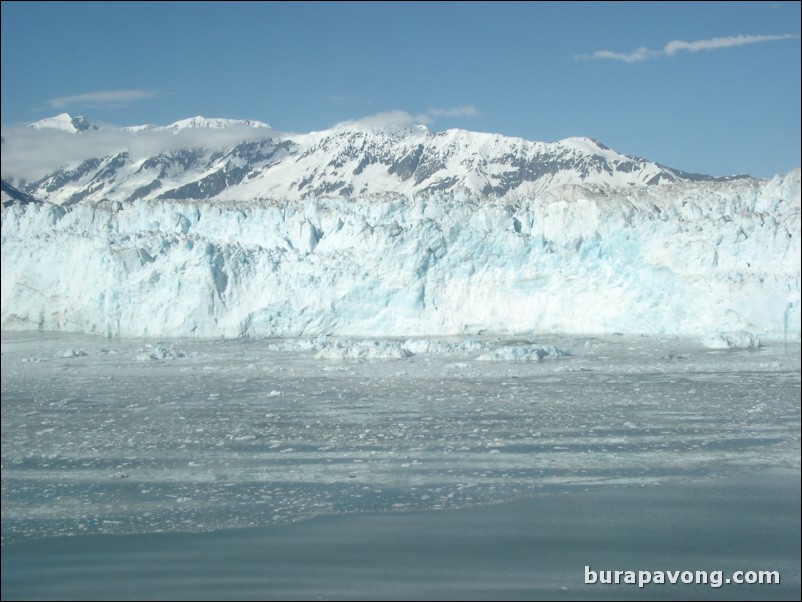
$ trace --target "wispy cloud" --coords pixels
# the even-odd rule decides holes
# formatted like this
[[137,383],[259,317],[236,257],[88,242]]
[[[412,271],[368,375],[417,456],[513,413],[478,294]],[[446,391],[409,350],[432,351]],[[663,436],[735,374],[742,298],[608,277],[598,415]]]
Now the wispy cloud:
[[653,50],[643,46],[632,52],[618,52],[606,50],[597,51],[590,55],[582,55],[576,57],[580,60],[607,59],[622,61],[628,63],[633,63],[666,56],[675,56],[679,51],[695,52],[706,50],[713,50],[766,42],[799,38],[799,36],[791,34],[781,35],[743,35],[722,37],[693,41],[673,40],[669,42],[660,50]]
[[611,59],[631,63],[642,61],[657,57],[662,55],[662,51],[656,51],[641,47],[630,53],[624,53],[604,50],[600,51],[596,51],[593,55],[585,56],[579,58],[592,59]]
[[337,124],[338,127],[346,127],[356,125],[368,128],[397,127],[408,127],[416,125],[431,125],[440,117],[452,118],[457,117],[474,117],[479,115],[479,111],[470,104],[451,108],[430,108],[423,113],[415,114],[400,110],[387,111]]
[[126,151],[134,162],[157,154],[187,148],[203,148],[211,150],[221,150],[228,149],[243,141],[282,137],[281,133],[268,128],[235,127],[218,129],[210,128],[186,128],[175,133],[167,129],[147,129],[135,131],[109,126],[76,134],[52,128],[32,128],[22,125],[4,126],[0,130],[3,140],[3,154],[0,172],[3,178],[13,178],[33,181],[62,166],[74,166],[89,158],[110,156]]
[[441,117],[471,117],[478,116],[479,113],[477,109],[471,105],[465,105],[457,107],[444,109],[431,108],[427,110],[426,114],[434,118]]
[[116,90],[100,91],[70,96],[61,97],[45,101],[46,105],[52,108],[61,110],[71,107],[83,107],[106,108],[121,107],[137,101],[152,99],[158,96],[157,91],[149,90],[132,89],[130,90]]
[[670,42],[665,46],[664,51],[667,55],[672,56],[682,49],[691,52],[697,52],[703,50],[711,50],[779,40],[799,38],[799,36],[788,34],[782,35],[742,35],[714,38],[707,40],[702,40],[691,42],[687,42],[679,40],[674,40]]
[[400,127],[408,127],[419,124],[427,125],[432,122],[431,118],[424,114],[420,114],[414,115],[402,110],[394,110],[379,113],[344,122],[338,123],[336,127],[340,127],[361,126],[367,128]]

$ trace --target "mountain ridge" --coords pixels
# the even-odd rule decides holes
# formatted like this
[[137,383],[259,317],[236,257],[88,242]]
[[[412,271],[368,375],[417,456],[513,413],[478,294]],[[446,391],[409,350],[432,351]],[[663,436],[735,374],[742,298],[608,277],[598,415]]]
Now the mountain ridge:
[[[32,182],[9,181],[26,194],[54,203],[71,205],[83,201],[113,200],[123,202],[135,200],[248,200],[264,198],[308,199],[328,196],[345,197],[391,193],[410,195],[463,191],[478,197],[539,194],[551,189],[577,185],[613,188],[660,185],[686,181],[728,181],[751,176],[716,177],[684,172],[635,156],[622,154],[589,137],[571,137],[555,142],[537,142],[495,134],[452,129],[434,133],[425,127],[369,127],[345,123],[323,131],[297,135],[277,132],[266,123],[252,120],[209,119],[198,115],[166,126],[138,126],[125,130],[128,137],[148,132],[180,134],[192,130],[192,136],[161,151],[135,154],[122,142],[118,152],[102,154],[67,164]],[[66,114],[36,123],[67,131],[65,125],[75,119]],[[103,130],[85,120],[83,129],[73,131],[84,136]],[[225,129],[237,133],[238,139],[215,139],[212,134]]]

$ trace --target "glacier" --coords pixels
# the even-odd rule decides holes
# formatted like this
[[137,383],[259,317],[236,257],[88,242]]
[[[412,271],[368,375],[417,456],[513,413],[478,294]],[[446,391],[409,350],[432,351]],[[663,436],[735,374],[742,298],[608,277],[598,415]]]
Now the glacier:
[[[619,154],[587,138],[547,144],[453,130],[445,136],[418,129],[401,132],[342,131],[241,143],[225,151],[187,150],[138,158],[123,152],[73,164],[36,180],[14,179],[4,172],[2,227],[2,329],[7,330],[49,330],[100,334],[109,337],[284,337],[330,335],[374,337],[529,333],[644,334],[708,337],[714,348],[729,341],[800,340],[800,169],[768,180],[696,177]],[[516,163],[516,179],[502,169],[504,157]],[[263,136],[276,136],[265,124],[258,124]],[[76,138],[100,135],[91,130],[70,135]],[[11,138],[4,133],[4,163]]]

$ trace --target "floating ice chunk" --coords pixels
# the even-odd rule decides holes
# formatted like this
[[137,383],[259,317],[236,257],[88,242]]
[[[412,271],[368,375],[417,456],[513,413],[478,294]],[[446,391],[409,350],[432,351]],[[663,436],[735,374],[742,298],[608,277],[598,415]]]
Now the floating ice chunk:
[[543,346],[542,345],[520,345],[506,346],[491,352],[485,353],[476,358],[477,361],[510,362],[521,362],[540,361],[546,358],[567,356],[571,355],[570,351],[565,350],[552,346]]
[[84,351],[75,349],[63,349],[56,352],[55,356],[58,358],[70,358],[86,356],[88,354]]
[[453,353],[483,351],[487,349],[487,344],[472,337],[457,341],[452,341],[440,339],[431,339],[427,338],[417,339],[409,339],[403,346],[414,354],[425,353],[446,354]]
[[433,342],[429,339],[411,339],[406,342],[406,347],[410,352],[415,354],[426,353],[432,352]]
[[185,353],[175,349],[172,345],[168,346],[160,343],[153,345],[147,345],[144,350],[135,357],[138,361],[144,361],[174,360],[174,359],[186,357]]
[[29,362],[39,363],[40,362],[44,362],[49,361],[45,358],[44,358],[36,356],[28,356],[30,357],[25,357],[20,360],[24,363]]
[[708,336],[703,341],[704,346],[710,349],[756,349],[760,347],[760,339],[751,333],[746,331],[741,330],[730,332],[718,332]]

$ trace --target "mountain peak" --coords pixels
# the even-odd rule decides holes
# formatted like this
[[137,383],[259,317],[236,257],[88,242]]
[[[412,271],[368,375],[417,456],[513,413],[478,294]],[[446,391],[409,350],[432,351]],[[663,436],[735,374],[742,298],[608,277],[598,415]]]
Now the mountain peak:
[[55,116],[43,119],[33,123],[27,126],[36,129],[55,129],[65,131],[71,133],[78,133],[100,129],[83,116],[73,116],[66,112]]
[[613,150],[593,138],[580,136],[564,138],[558,142],[564,146],[569,147],[589,153],[598,153],[601,151],[609,151]]
[[233,127],[270,128],[271,126],[267,123],[255,120],[245,119],[209,118],[199,115],[190,118],[179,120],[163,128],[163,129],[177,131],[189,128],[198,128],[223,129]]

